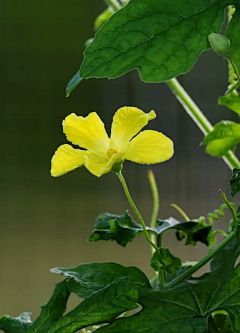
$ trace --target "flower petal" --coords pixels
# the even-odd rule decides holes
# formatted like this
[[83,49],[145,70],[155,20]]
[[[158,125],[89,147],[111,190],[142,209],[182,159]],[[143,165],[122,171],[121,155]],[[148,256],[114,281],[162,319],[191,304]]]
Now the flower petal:
[[110,172],[114,164],[122,160],[122,154],[117,153],[112,155],[110,159],[101,157],[93,152],[87,151],[85,155],[85,161],[84,163],[86,168],[94,175],[98,177],[100,177],[106,173]]
[[148,112],[150,113],[145,113],[141,110],[137,108],[133,107],[122,107],[116,112],[113,118],[112,128],[111,133],[111,143],[112,147],[119,151],[124,152],[127,148],[129,142],[142,128],[148,124],[148,122],[156,117],[155,111]]
[[60,176],[81,166],[84,164],[84,157],[85,151],[77,149],[72,148],[70,145],[64,144],[59,147],[52,158],[51,163],[51,176],[56,177]]
[[171,158],[174,152],[173,147],[173,141],[161,133],[156,131],[150,130],[146,130],[137,135],[130,143],[124,156],[124,158],[133,162],[144,164],[153,164],[162,162],[167,160]]
[[104,124],[99,117],[96,112],[92,112],[86,117],[79,117],[75,114],[69,114],[63,122],[63,131],[66,135],[67,139],[74,144],[86,149],[93,151],[100,155],[106,155],[108,149],[109,143],[109,139],[105,129]]

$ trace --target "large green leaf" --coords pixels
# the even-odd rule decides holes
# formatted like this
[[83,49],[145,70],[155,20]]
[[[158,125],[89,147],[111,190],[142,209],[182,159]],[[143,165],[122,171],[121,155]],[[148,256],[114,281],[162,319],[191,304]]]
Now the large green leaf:
[[137,282],[143,284],[147,288],[151,288],[149,281],[145,274],[139,269],[135,267],[125,267],[121,265],[114,263],[85,263],[78,266],[74,268],[54,268],[50,270],[54,273],[61,274],[68,277],[73,277],[69,280],[68,284],[70,291],[76,294],[82,298],[86,298],[94,292],[102,289],[106,286],[112,283],[117,276],[119,278],[128,276],[130,282]]
[[230,243],[229,243],[220,251],[215,255],[213,260],[211,262],[211,269],[212,271],[218,269],[222,266],[228,264],[231,270],[234,266],[235,262],[238,257],[240,253],[240,245],[238,237],[237,236],[233,238]]
[[26,333],[31,324],[31,314],[27,312],[25,312],[16,317],[16,318],[6,315],[2,317],[0,317],[0,330],[2,330],[7,333]]
[[[114,240],[122,246],[126,246],[128,242],[130,242],[138,235],[143,235],[143,229],[141,225],[133,220],[130,214],[126,211],[123,215],[117,215],[106,213],[102,213],[96,218],[94,226],[94,230],[92,234],[88,240],[94,242],[101,240]],[[157,220],[157,224],[156,228],[147,227],[148,232],[157,235],[162,234],[168,230],[175,229],[177,232],[177,236],[179,240],[186,238],[186,244],[196,245],[197,241],[203,242],[204,244],[208,245],[209,241],[208,242],[209,235],[211,231],[211,226],[204,225],[195,221],[179,222],[175,218],[170,218],[166,220]]]
[[235,168],[234,167],[232,176],[230,180],[231,192],[231,196],[234,197],[239,191],[240,193],[240,170],[239,168]]
[[52,326],[64,313],[66,309],[66,305],[70,294],[70,292],[68,288],[67,282],[66,280],[57,284],[55,288],[54,292],[51,298],[47,303],[42,306],[42,310],[40,315],[32,325],[27,332],[28,333],[38,333],[43,332],[43,333],[47,332],[48,328]]
[[51,298],[47,303],[42,306],[42,310],[40,316],[32,323],[29,313],[22,313],[19,317],[15,318],[9,316],[5,316],[0,318],[0,328],[7,333],[44,333],[48,332],[49,327],[55,324],[56,321],[62,316],[66,309],[66,305],[70,294],[66,280],[56,285],[54,292]]
[[182,73],[188,72],[193,66],[201,52],[209,48],[208,37],[209,33],[219,33],[224,19],[224,9],[227,5],[235,4],[238,0],[187,0],[131,0],[127,6],[116,13],[109,20],[98,32],[94,40],[85,51],[85,57],[80,70],[80,76],[86,79],[91,77],[100,78],[100,77],[115,78],[120,76],[134,69],[138,68],[141,79],[146,82],[159,82],[168,80]]
[[225,155],[229,150],[235,150],[236,146],[240,141],[240,124],[230,121],[222,121],[215,125],[213,131],[208,134],[204,139],[202,143],[203,145],[207,145],[206,150],[206,152],[213,156],[221,157]]
[[116,332],[121,333],[129,332],[134,333],[142,332],[161,333],[203,333],[207,327],[209,315],[216,311],[223,310],[229,314],[233,331],[239,333],[240,329],[240,265],[234,270],[229,268],[228,265],[223,266],[218,269],[199,278],[192,279],[181,284],[172,289],[166,291],[160,292],[149,290],[142,290],[139,302],[143,307],[142,311],[131,317],[118,319],[112,323],[99,329],[98,333]]
[[59,319],[57,323],[50,327],[48,331],[42,330],[41,333],[72,333],[85,327],[96,324],[111,322],[117,316],[126,311],[134,309],[138,307],[137,303],[139,296],[139,292],[141,288],[141,284],[128,281],[128,278],[119,278],[106,287],[98,291],[93,293],[75,308],[63,317]]

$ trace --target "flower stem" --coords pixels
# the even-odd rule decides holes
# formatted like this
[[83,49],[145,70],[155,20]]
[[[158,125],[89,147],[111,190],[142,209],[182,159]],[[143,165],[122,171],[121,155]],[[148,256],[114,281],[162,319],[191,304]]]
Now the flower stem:
[[105,0],[105,2],[108,6],[112,8],[114,12],[116,12],[120,9],[122,8],[122,7],[118,1],[116,0]]
[[[178,79],[174,78],[166,82],[175,95],[186,111],[196,124],[203,133],[205,135],[209,134],[213,129],[213,127],[211,124],[191,98],[177,80]],[[231,169],[236,168],[240,168],[240,162],[233,152],[232,151],[228,151],[224,157],[223,155],[223,159],[225,162],[230,168]]]
[[[148,173],[148,177],[152,193],[153,199],[153,208],[152,213],[150,226],[151,228],[155,228],[156,227],[156,223],[159,210],[159,195],[157,186],[156,182],[155,177],[152,171],[150,170]],[[156,236],[153,234],[151,234],[150,237],[153,243],[154,242],[156,245]],[[154,250],[151,246],[152,252],[154,252]]]
[[229,243],[236,234],[236,231],[234,231],[224,239],[221,243],[210,252],[200,261],[185,272],[177,277],[177,278],[173,280],[165,286],[165,289],[169,289],[172,288],[193,274],[197,271],[207,263],[223,248]]
[[127,198],[131,206],[137,217],[139,221],[142,226],[144,234],[147,240],[150,244],[159,254],[160,257],[160,253],[156,245],[150,238],[143,219],[134,202],[131,196],[124,178],[121,172],[122,171],[120,171],[116,173],[122,185]]

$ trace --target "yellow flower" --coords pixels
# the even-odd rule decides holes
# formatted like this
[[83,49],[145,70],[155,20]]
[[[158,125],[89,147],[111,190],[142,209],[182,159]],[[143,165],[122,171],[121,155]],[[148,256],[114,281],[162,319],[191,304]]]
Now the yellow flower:
[[92,174],[99,177],[111,170],[116,163],[120,163],[126,160],[142,164],[153,164],[162,162],[171,158],[173,154],[173,141],[161,133],[151,130],[146,130],[138,134],[141,129],[148,124],[148,122],[156,117],[154,110],[146,114],[140,109],[133,107],[122,107],[114,114],[110,139],[107,134],[103,123],[96,112],[92,112],[86,117],[79,117],[74,114],[70,114],[63,122],[63,130],[69,142],[87,150],[75,149],[67,144],[61,145],[57,150],[52,158],[51,175],[57,177],[84,165]]

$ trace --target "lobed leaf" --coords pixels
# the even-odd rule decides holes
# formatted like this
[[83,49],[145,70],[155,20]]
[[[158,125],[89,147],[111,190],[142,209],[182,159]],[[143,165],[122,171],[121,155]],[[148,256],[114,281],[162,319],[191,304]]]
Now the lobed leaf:
[[50,327],[48,331],[41,331],[41,333],[72,333],[91,325],[111,322],[115,318],[122,313],[136,308],[138,307],[137,303],[139,296],[139,292],[141,288],[141,284],[128,281],[128,278],[124,277],[125,278],[118,278],[108,286],[98,291],[93,293],[88,297],[74,309],[64,316],[65,317],[60,318],[56,324]]
[[[105,240],[106,241],[111,240],[115,240],[118,244],[122,246],[126,246],[128,242],[131,242],[135,237],[143,234],[143,229],[141,225],[133,220],[130,214],[126,211],[123,215],[117,215],[106,213],[101,214],[97,217],[95,221],[94,230],[92,234],[88,240],[94,242],[101,240]],[[170,217],[169,219],[165,220],[157,220],[157,227],[153,228],[147,227],[148,232],[156,235],[160,235],[168,230],[175,229],[177,232],[177,236],[179,240],[186,238],[186,245],[190,244],[195,246],[198,241],[202,242],[207,245],[209,243],[208,239],[211,231],[211,226],[207,226],[199,223],[195,221],[189,221],[180,223],[175,219]]]
[[206,152],[213,156],[222,157],[230,150],[235,150],[236,146],[240,141],[240,124],[230,121],[222,121],[217,124],[214,127],[213,131],[211,132],[207,135],[206,136],[202,142],[202,145],[207,145],[206,150]]
[[55,268],[51,269],[52,272],[66,276],[71,278],[68,282],[69,290],[82,298],[86,298],[94,292],[102,289],[113,282],[117,278],[122,278],[127,276],[130,282],[141,283],[147,288],[151,288],[149,281],[145,274],[139,269],[135,267],[125,267],[121,265],[114,263],[85,263],[78,266],[74,268]]
[[131,317],[118,319],[112,323],[99,329],[97,332],[102,333],[113,332],[123,333],[128,332],[135,333],[142,332],[165,333],[165,332],[172,333],[178,332],[185,333],[204,333],[208,326],[208,319],[211,314],[217,311],[226,311],[229,315],[232,327],[234,332],[240,332],[240,315],[238,310],[240,305],[240,265],[235,269],[229,269],[228,265],[223,266],[199,278],[193,278],[180,284],[172,289],[161,292],[149,290],[142,290],[139,302],[143,307],[142,311]]
[[[167,1],[163,0],[131,0],[127,6],[113,15],[97,34],[94,40],[86,50],[84,60],[80,69],[80,76],[86,79],[92,77],[98,78],[103,77],[112,79],[120,76],[134,69],[138,69],[141,79],[146,82],[159,82],[166,81],[180,74],[188,72],[192,68],[201,52],[209,48],[208,35],[211,33],[219,33],[224,19],[224,8],[229,5],[237,3],[237,0],[214,0],[210,1],[206,0],[171,0]],[[231,28],[228,37],[232,44]]]
[[167,272],[165,273],[171,274],[175,274],[181,268],[182,264],[180,259],[176,257],[171,254],[168,248],[159,247],[159,254],[156,250],[154,253],[151,260],[151,266],[155,271],[159,271],[163,270]]
[[237,259],[240,253],[240,245],[238,237],[237,236],[232,239],[230,243],[229,243],[220,251],[216,254],[211,262],[211,270],[213,271],[219,268],[224,265],[228,265],[228,267],[232,270]]
[[27,332],[28,333],[38,333],[42,332],[43,333],[48,332],[48,330],[64,313],[66,309],[67,302],[70,295],[70,292],[68,288],[67,282],[66,280],[57,284],[55,288],[54,292],[51,298],[47,303],[42,306],[42,310],[40,316],[36,319]]
[[2,317],[0,317],[0,330],[2,330],[7,333],[27,333],[28,329],[30,326],[32,322],[31,321],[31,313],[25,312],[23,313],[22,313],[17,317],[16,318],[6,315]]
[[89,238],[88,240],[94,242],[100,240],[115,240],[118,244],[122,246],[126,246],[128,242],[130,242],[134,239],[136,235],[142,234],[143,232],[142,226],[134,221],[127,210],[123,215],[117,215],[106,213],[101,214],[97,217],[95,221],[93,234]]

